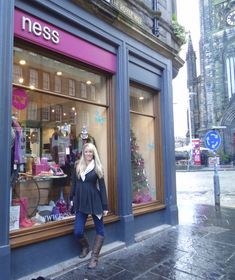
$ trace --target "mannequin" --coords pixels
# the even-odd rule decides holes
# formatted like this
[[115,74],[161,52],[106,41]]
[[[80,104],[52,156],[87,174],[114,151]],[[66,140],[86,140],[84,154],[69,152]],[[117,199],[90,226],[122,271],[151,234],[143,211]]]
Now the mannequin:
[[18,121],[16,116],[12,115],[11,135],[11,184],[13,185],[15,180],[18,176],[18,172],[20,171],[24,171],[25,157],[26,143],[24,134],[22,129]]
[[[26,143],[24,134],[22,129],[16,117],[12,116],[11,138],[11,144],[12,148],[11,149],[11,184],[12,188],[14,187],[16,179],[18,178],[18,172],[20,171],[24,171],[25,157]],[[19,197],[12,199],[12,190],[11,193],[10,198],[12,202],[12,205],[19,205],[20,207],[20,227],[30,227],[34,224],[27,218],[28,198],[26,197]]]
[[88,132],[86,126],[83,126],[82,130],[78,137],[78,159],[80,159],[82,152],[83,145],[87,143],[91,143],[95,145],[96,146],[95,140]]
[[14,138],[14,163],[18,165],[25,163],[25,155],[26,143],[24,134],[22,129],[16,117],[14,116],[12,116],[12,129],[13,127],[15,137]]

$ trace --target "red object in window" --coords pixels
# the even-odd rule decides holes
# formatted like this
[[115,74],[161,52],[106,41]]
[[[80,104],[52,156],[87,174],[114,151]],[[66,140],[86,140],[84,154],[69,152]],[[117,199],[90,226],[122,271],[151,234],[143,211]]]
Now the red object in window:
[[193,153],[192,155],[193,165],[201,165],[200,150],[200,140],[198,139],[192,139],[192,143]]
[[25,90],[24,89],[16,88],[14,89],[13,90],[12,99],[12,103],[15,108],[19,110],[23,110],[27,107],[28,103],[28,97]]

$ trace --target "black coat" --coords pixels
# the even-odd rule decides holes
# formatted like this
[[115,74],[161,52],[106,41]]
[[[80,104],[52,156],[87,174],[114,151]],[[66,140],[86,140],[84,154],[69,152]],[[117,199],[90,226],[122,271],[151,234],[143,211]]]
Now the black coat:
[[78,211],[82,212],[86,214],[96,214],[94,215],[102,214],[104,210],[108,210],[108,205],[107,196],[104,178],[99,178],[96,173],[94,169],[86,174],[83,182],[81,178],[78,178],[75,171],[74,174],[72,184],[72,190],[70,198],[73,202],[75,214]]

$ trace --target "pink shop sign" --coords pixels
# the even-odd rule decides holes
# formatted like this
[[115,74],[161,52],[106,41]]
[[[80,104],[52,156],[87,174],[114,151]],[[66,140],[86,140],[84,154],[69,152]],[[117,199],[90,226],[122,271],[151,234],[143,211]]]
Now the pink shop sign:
[[116,73],[116,56],[109,52],[80,38],[52,25],[37,18],[29,14],[15,8],[14,31],[15,37],[20,38],[33,43],[75,59],[96,67],[111,73]]

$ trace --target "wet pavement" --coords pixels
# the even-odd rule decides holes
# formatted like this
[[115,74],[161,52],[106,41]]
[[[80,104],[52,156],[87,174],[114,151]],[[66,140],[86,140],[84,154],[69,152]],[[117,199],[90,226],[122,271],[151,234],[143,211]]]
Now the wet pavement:
[[[209,279],[214,280],[235,280],[235,208],[229,207],[221,207],[217,211],[213,204],[213,193],[206,193],[207,199],[210,197],[207,204],[198,203],[198,197],[204,200],[203,193],[203,188],[199,189],[200,195],[191,195],[195,190],[193,186],[186,199],[184,193],[178,194],[179,204],[179,225],[165,229],[149,238],[128,247],[101,257],[98,266],[95,270],[87,270],[87,261],[71,268],[59,275],[58,274],[46,279],[61,280],[142,280],[164,280],[168,279],[183,280]],[[230,186],[227,188],[233,193],[233,184],[234,180],[229,180]],[[233,199],[230,204],[235,205],[235,201]],[[185,187],[181,186],[181,190]],[[231,172],[229,176],[233,175]]]
[[[211,171],[183,172],[176,172],[177,196],[177,205],[189,203],[192,204],[203,204],[214,205],[214,177],[213,179],[214,172],[212,169]],[[235,207],[235,170],[223,171],[223,170],[218,172],[220,185],[220,193],[221,191],[220,200],[221,206]]]

